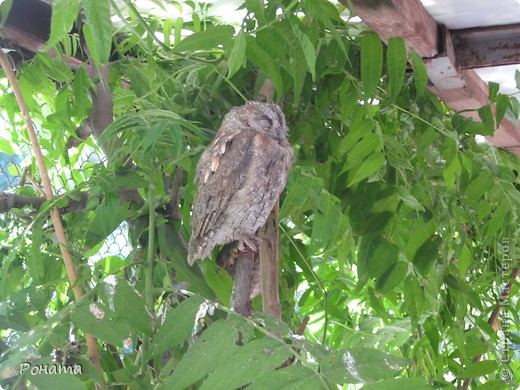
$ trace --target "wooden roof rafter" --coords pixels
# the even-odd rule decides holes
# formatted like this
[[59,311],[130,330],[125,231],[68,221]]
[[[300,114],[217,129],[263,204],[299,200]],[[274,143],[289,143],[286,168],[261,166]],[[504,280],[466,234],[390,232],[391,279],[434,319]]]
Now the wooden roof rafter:
[[[488,86],[472,68],[520,63],[520,25],[515,25],[457,30],[449,30],[438,24],[431,16],[419,0],[350,0],[355,14],[385,41],[392,36],[403,36],[408,47],[412,48],[422,56],[427,69],[430,82],[429,89],[441,99],[450,108],[474,119],[479,120],[476,110],[489,103],[488,94]],[[504,119],[493,135],[487,138],[496,146],[520,156],[520,128]]]

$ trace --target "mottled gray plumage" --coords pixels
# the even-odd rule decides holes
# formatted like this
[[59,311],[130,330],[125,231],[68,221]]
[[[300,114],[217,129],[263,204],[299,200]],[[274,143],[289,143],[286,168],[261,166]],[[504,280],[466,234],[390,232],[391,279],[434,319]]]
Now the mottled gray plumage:
[[195,179],[197,191],[193,205],[191,222],[192,234],[189,245],[188,261],[190,265],[198,259],[207,257],[215,245],[224,244],[237,240],[253,248],[257,242],[256,233],[257,229],[264,224],[284,187],[293,158],[293,152],[285,138],[287,131],[284,114],[278,105],[249,101],[245,105],[233,108],[225,117],[218,132],[201,157],[197,166]]

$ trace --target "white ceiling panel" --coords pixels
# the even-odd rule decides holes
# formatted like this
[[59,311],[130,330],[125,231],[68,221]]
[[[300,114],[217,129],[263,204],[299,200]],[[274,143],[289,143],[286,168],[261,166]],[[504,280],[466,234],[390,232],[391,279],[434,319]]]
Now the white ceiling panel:
[[515,77],[515,73],[517,70],[520,71],[520,65],[508,65],[506,66],[501,66],[485,68],[475,69],[475,70],[482,79],[487,82],[495,82],[500,84],[500,92],[506,94],[513,94],[517,95],[520,93],[516,87]]
[[445,25],[449,29],[458,29],[520,23],[520,0],[496,0],[492,1],[486,0],[420,0],[427,10],[437,22]]

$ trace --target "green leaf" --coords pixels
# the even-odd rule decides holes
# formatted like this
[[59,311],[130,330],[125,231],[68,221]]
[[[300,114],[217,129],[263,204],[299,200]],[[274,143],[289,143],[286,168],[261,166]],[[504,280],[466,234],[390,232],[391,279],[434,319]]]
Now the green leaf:
[[444,171],[443,176],[444,176],[444,180],[449,191],[454,188],[456,181],[460,175],[462,171],[460,162],[456,154],[451,160]]
[[424,379],[418,378],[391,378],[393,379],[388,379],[378,382],[366,385],[361,388],[363,390],[378,390],[382,389],[387,390],[433,390],[436,388],[432,385],[429,385]]
[[231,25],[217,25],[208,28],[208,29],[198,32],[188,36],[178,43],[173,48],[173,52],[181,52],[214,49],[221,45],[228,47],[232,41],[235,30]]
[[252,336],[252,332],[250,328],[245,325],[245,321],[234,317],[227,320],[219,320],[209,326],[188,350],[181,359],[170,378],[165,384],[165,388],[183,389],[199,381],[219,366],[223,362],[230,358],[231,355],[239,350],[243,344],[247,343]]
[[389,90],[390,100],[393,101],[396,99],[404,85],[404,81],[407,64],[407,53],[405,43],[403,37],[391,37],[388,42],[387,55],[387,63],[389,83]]
[[398,187],[397,191],[398,193],[398,198],[403,201],[404,204],[413,209],[419,211],[423,211],[425,210],[423,205],[412,195],[406,189],[402,187]]
[[89,77],[83,65],[74,74],[73,88],[73,92],[75,107],[79,116],[83,115],[87,115],[91,106],[91,102],[89,93],[91,86],[91,82]]
[[3,27],[8,18],[9,15],[12,7],[13,0],[5,0],[0,3],[0,28]]
[[164,44],[169,47],[171,44],[171,33],[173,29],[173,20],[169,18],[165,20],[164,21],[163,26]]
[[189,338],[192,334],[196,326],[196,315],[200,309],[201,305],[205,304],[205,299],[199,296],[195,296],[183,301],[172,310],[169,311],[164,322],[160,326],[157,332],[152,339],[150,346],[145,357],[146,360],[157,356],[167,350],[172,349]]
[[265,24],[266,22],[265,9],[265,4],[263,0],[245,0],[245,5],[248,11],[252,12],[255,16],[255,17],[261,24]]
[[375,250],[381,245],[386,242],[377,234],[370,233],[360,237],[358,248],[358,258],[357,265],[358,275],[360,280],[364,280],[368,279],[373,271],[371,270],[371,266],[374,256]]
[[171,272],[175,273],[176,282],[188,282],[190,290],[199,293],[204,296],[210,298],[214,297],[215,295],[206,282],[198,266],[190,267],[187,262],[187,252],[185,248],[179,240],[179,232],[178,227],[173,224],[161,224],[157,229],[159,248],[161,255],[167,257],[170,261],[168,265],[172,267]]
[[14,155],[17,154],[14,149],[12,141],[7,140],[3,138],[0,138],[0,152],[10,155]]
[[233,288],[233,279],[231,275],[227,272],[223,271],[221,267],[214,262],[210,261],[205,264],[204,275],[205,280],[209,287],[213,290],[219,301],[225,305],[229,305]]
[[37,55],[38,60],[42,62],[46,68],[45,70],[47,74],[50,78],[60,82],[68,82],[73,79],[73,72],[70,67],[63,61],[57,58],[52,58],[46,53],[39,53],[38,57]]
[[363,83],[363,89],[365,100],[368,100],[376,95],[376,91],[381,79],[383,60],[383,47],[379,36],[372,34],[367,34],[361,41],[361,79]]
[[499,127],[503,119],[510,104],[510,100],[508,96],[502,94],[498,94],[496,101],[496,124],[497,128]]
[[[470,305],[479,310],[483,310],[482,302],[479,297],[477,293],[472,289],[472,287],[463,280],[452,274],[449,274],[444,277],[444,281],[446,285],[450,288],[450,292],[454,292],[463,294],[467,297],[467,301]],[[467,343],[464,344],[465,348],[461,350],[466,352]]]
[[343,351],[333,351],[326,361],[322,361],[321,368],[322,375],[329,381],[336,384],[355,383],[367,383],[379,381],[379,380],[393,377],[400,371],[409,364],[408,360],[378,350],[365,348],[354,348]]
[[122,318],[135,329],[144,335],[151,336],[152,332],[151,323],[151,319],[145,307],[145,303],[144,298],[137,294],[137,292],[123,279],[118,279],[117,284],[115,288],[114,301],[115,310],[118,314]]
[[85,11],[87,22],[83,27],[86,42],[92,59],[97,66],[108,63],[111,52],[112,38],[112,27],[110,5],[110,1],[86,0],[82,0],[82,5]]
[[424,93],[426,89],[428,78],[426,67],[421,56],[412,48],[410,50],[410,54],[412,62],[414,74],[414,79],[416,91],[416,97],[421,97]]
[[466,196],[473,200],[478,201],[484,194],[494,183],[494,178],[487,170],[483,170],[476,179],[472,180],[466,189],[464,193]]
[[493,213],[491,218],[487,226],[486,230],[486,234],[490,237],[496,234],[499,229],[506,223],[510,223],[510,220],[506,219],[506,215],[510,212],[511,208],[508,202],[504,201],[499,205]]
[[359,140],[364,137],[370,137],[374,136],[371,134],[374,127],[374,123],[373,120],[366,118],[361,114],[356,114],[356,115],[352,122],[347,134],[340,143],[340,151],[344,153],[348,152],[357,145]]
[[396,287],[405,280],[409,269],[408,264],[402,261],[399,261],[386,270],[383,274],[376,278],[376,283],[375,287],[380,293],[384,294],[390,291]]
[[247,58],[249,59],[261,69],[273,83],[277,92],[278,97],[281,97],[283,94],[283,80],[280,71],[279,67],[275,61],[259,46],[254,38],[250,36],[246,36],[247,43],[246,48]]
[[482,355],[488,352],[489,348],[489,345],[481,341],[475,341],[471,342],[468,342],[465,346],[465,357],[473,357]]
[[285,389],[286,390],[292,389],[296,390],[314,390],[324,388],[324,383],[319,374],[310,368],[300,365],[290,365],[290,366],[271,372],[266,373],[254,380],[252,384],[246,387],[251,390],[262,390],[266,389],[279,390]]
[[246,59],[246,37],[243,31],[240,31],[234,40],[233,48],[229,57],[228,72],[228,78],[231,78],[240,68],[243,64]]
[[86,333],[90,333],[101,341],[109,343],[116,346],[120,346],[123,340],[127,338],[132,331],[131,327],[118,315],[101,302],[92,302],[87,299],[83,299],[74,309],[71,314],[71,321],[80,329]]
[[50,35],[45,47],[45,51],[53,47],[59,42],[64,39],[68,40],[67,35],[72,29],[79,12],[80,0],[57,0],[52,2],[52,11]]
[[499,92],[500,86],[498,83],[494,82],[489,82],[488,85],[488,96],[489,100],[494,101],[497,96],[498,92]]
[[123,276],[125,272],[120,270],[128,264],[126,260],[118,256],[106,256],[96,262],[95,266],[97,271],[98,269],[102,272],[102,276],[105,277],[113,274],[118,270],[117,276]]
[[487,360],[485,361],[481,361],[469,364],[467,367],[465,367],[459,375],[462,378],[471,378],[478,377],[490,374],[498,370],[498,362],[493,360]]
[[458,267],[460,275],[460,276],[464,276],[467,271],[469,268],[473,260],[472,252],[471,251],[467,245],[464,245],[461,250],[458,260]]
[[378,245],[373,254],[368,260],[369,262],[367,266],[368,273],[369,277],[375,278],[379,277],[391,268],[397,263],[399,253],[399,249],[395,244],[384,242]]
[[177,17],[179,18],[176,18],[174,26],[174,44],[177,45],[182,39],[182,30],[183,24],[184,22],[182,17]]
[[312,15],[319,20],[320,20],[336,41],[343,52],[346,53],[346,50],[343,38],[334,24],[343,23],[339,15],[338,11],[332,3],[326,0],[304,0],[303,3],[304,10],[306,15]]
[[296,213],[301,213],[314,208],[314,199],[320,194],[323,187],[323,180],[296,167],[295,167],[288,178],[287,193],[280,209],[280,218],[282,219],[290,216]]
[[490,105],[486,105],[478,109],[478,114],[480,118],[482,121],[483,127],[481,131],[479,132],[483,135],[492,135],[494,132],[495,127],[495,123],[492,111]]
[[352,151],[348,155],[346,164],[342,168],[341,172],[344,172],[350,170],[354,167],[360,165],[369,155],[377,153],[381,146],[381,141],[380,137],[372,133],[369,133],[364,135],[362,139],[353,147]]
[[293,25],[292,30],[295,35],[298,39],[302,48],[308,68],[312,76],[312,80],[316,80],[316,62],[317,56],[316,49],[311,41],[309,37],[305,32],[300,29],[298,25]]
[[211,372],[200,388],[200,390],[221,388],[224,389],[234,389],[241,388],[262,375],[267,372],[272,372],[292,355],[290,348],[281,341],[276,339],[268,338],[254,340],[235,350],[233,354],[226,359],[220,359],[218,365],[215,370]]
[[336,236],[337,222],[342,213],[340,206],[340,201],[334,196],[323,190],[322,191],[319,200],[319,205],[314,215],[311,240],[311,250],[315,251],[319,249],[323,250],[327,243],[331,241]]
[[356,168],[349,173],[348,178],[348,186],[351,186],[370,176],[375,173],[384,165],[386,160],[384,153],[380,152],[376,152],[371,155],[365,160]]
[[[500,379],[495,379],[497,380],[488,380],[486,383],[479,385],[479,390],[510,390],[511,388],[509,384],[507,382]],[[510,374],[511,378],[512,374]]]
[[415,254],[413,259],[413,263],[421,275],[425,276],[439,255],[438,248],[440,244],[440,238],[435,235],[424,242],[419,248]]
[[517,70],[515,70],[515,80],[516,88],[520,90],[520,72],[517,68]]
[[91,247],[103,240],[115,230],[128,215],[129,211],[128,208],[128,204],[121,204],[118,197],[112,196],[107,196],[96,209],[94,216],[90,222],[85,235],[87,247]]

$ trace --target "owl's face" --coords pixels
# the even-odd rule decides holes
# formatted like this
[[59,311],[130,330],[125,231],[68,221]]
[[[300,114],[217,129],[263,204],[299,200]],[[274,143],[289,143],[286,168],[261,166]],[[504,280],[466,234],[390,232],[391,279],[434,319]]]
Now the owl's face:
[[283,113],[278,105],[265,103],[254,101],[248,101],[245,105],[240,107],[241,111],[240,116],[247,126],[258,132],[280,141],[284,140],[288,130]]

